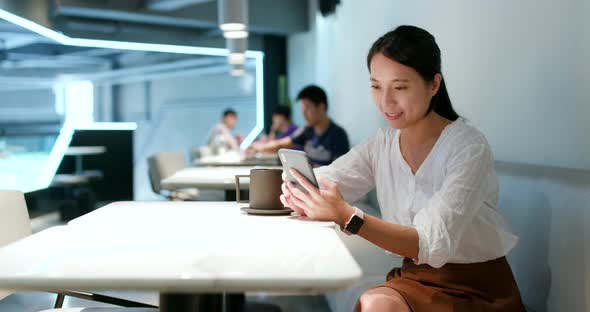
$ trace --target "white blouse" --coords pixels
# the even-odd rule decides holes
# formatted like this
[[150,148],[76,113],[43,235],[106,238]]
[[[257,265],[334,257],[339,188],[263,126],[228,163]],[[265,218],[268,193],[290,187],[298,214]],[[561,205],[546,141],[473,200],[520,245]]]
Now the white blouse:
[[498,186],[491,149],[482,133],[467,124],[460,118],[445,128],[427,157],[414,175],[401,154],[399,144],[399,131],[390,127],[381,129],[372,137],[336,160],[329,166],[317,168],[315,172],[337,183],[345,199],[351,203],[357,200],[375,187],[383,220],[401,225],[415,227],[419,236],[419,253],[415,263],[426,264],[438,268],[447,263],[476,263],[495,259],[506,255],[519,240],[509,229],[504,219],[497,208]]

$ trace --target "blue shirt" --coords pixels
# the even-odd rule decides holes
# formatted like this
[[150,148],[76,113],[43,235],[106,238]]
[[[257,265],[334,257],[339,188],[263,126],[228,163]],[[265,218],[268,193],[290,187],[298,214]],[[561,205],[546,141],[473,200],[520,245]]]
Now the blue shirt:
[[297,145],[302,146],[312,163],[322,166],[331,164],[336,159],[349,151],[350,147],[348,137],[345,130],[330,120],[329,126],[324,133],[317,135],[312,127],[300,128],[291,135],[292,142]]
[[294,124],[290,124],[287,130],[286,131],[281,133],[282,132],[277,131],[276,136],[275,134],[275,139],[279,139],[290,136],[299,128]]

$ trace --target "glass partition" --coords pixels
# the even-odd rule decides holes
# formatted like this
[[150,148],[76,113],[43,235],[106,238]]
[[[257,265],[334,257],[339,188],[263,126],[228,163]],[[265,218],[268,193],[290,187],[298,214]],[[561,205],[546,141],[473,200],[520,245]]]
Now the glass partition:
[[51,154],[59,136],[59,133],[51,134],[41,134],[30,132],[31,133],[6,134],[0,137],[0,170],[1,174],[0,183],[0,189],[7,189],[20,190],[26,192],[33,191],[45,187],[50,183],[53,173],[51,169],[55,170],[56,164],[55,160],[52,167]]

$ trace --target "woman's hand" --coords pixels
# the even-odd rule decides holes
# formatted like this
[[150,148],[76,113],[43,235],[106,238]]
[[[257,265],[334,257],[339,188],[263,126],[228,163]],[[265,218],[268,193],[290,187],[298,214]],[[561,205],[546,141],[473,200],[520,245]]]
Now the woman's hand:
[[324,221],[333,221],[342,226],[347,222],[349,217],[354,213],[354,208],[349,205],[343,198],[339,189],[336,184],[318,175],[318,181],[321,187],[320,189],[311,184],[305,177],[295,170],[290,171],[296,179],[305,189],[307,193],[297,189],[294,183],[288,181],[285,174],[283,172],[283,182],[281,200],[285,206],[289,206],[295,211],[302,215],[306,215],[313,219]]
[[292,202],[292,195],[287,185],[292,182],[289,182],[285,173],[284,171],[282,174],[282,178],[283,182],[281,186],[281,187],[283,194],[279,196],[281,201],[285,207],[289,207],[302,216],[306,216],[306,214],[304,210]]

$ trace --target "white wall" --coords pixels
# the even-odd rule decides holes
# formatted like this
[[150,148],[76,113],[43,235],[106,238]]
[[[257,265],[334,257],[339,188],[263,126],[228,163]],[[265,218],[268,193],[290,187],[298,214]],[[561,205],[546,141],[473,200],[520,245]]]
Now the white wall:
[[[372,42],[387,31],[400,24],[413,24],[427,29],[436,37],[442,52],[443,70],[453,102],[458,112],[469,119],[486,134],[498,160],[561,167],[590,169],[590,123],[586,122],[590,114],[590,93],[584,91],[590,70],[587,59],[590,44],[587,17],[590,17],[588,1],[580,0],[552,1],[548,0],[500,1],[395,1],[381,0],[363,1],[345,0],[338,6],[336,14],[326,18],[316,15],[310,32],[294,35],[289,38],[289,93],[293,98],[300,88],[309,83],[317,83],[328,91],[332,116],[348,130],[354,144],[372,134],[378,126],[385,125],[370,98],[366,60],[366,54]],[[311,11],[318,5],[312,0]],[[358,127],[359,119],[365,127]]]

